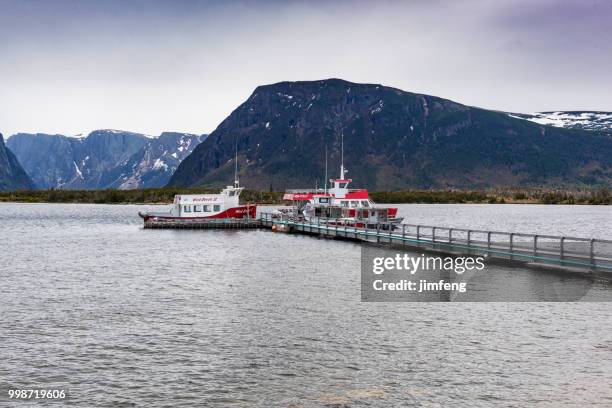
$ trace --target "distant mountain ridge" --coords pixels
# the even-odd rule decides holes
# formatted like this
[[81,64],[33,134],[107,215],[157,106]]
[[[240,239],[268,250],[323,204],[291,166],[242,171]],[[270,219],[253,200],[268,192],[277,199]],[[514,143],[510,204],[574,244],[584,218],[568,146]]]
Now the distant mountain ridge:
[[0,191],[31,190],[35,187],[32,181],[20,164],[15,156],[6,146],[2,134],[0,134]]
[[612,132],[612,112],[592,111],[553,111],[549,112],[540,112],[529,114],[513,113],[509,113],[509,115],[517,118],[524,119],[543,125],[547,125],[570,129],[577,129],[606,132]]
[[336,174],[340,160],[340,141],[343,134],[345,163],[355,187],[366,187],[377,191],[416,188],[481,188],[507,186],[608,186],[612,184],[612,136],[606,132],[565,129],[541,125],[500,112],[467,106],[438,97],[412,93],[376,84],[359,84],[337,79],[315,81],[283,82],[257,87],[249,98],[232,112],[179,166],[168,186],[219,186],[232,183],[234,152],[237,145],[241,182],[250,188],[275,190],[322,185],[325,162],[324,153],[327,145],[329,154],[330,177]]
[[166,132],[157,137],[152,137],[137,133],[108,129],[91,131],[86,137],[70,137],[62,135],[34,134],[18,133],[8,139],[7,144],[13,151],[38,188],[83,189],[93,189],[116,188],[123,189],[161,187],[166,184],[179,164],[205,136],[174,132]]

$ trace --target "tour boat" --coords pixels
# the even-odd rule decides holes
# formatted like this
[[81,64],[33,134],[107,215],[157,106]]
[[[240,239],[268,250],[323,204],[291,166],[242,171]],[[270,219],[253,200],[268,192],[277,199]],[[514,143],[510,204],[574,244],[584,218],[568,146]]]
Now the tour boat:
[[155,221],[201,221],[209,219],[221,219],[256,218],[257,205],[253,204],[239,205],[239,197],[244,187],[240,187],[236,186],[228,186],[218,194],[180,195],[175,195],[173,205],[169,212],[156,212],[148,213],[139,211],[139,215],[146,221],[150,220]]
[[237,172],[237,153],[236,151],[234,185],[225,187],[219,194],[176,195],[175,195],[173,205],[168,212],[139,212],[139,216],[143,218],[145,222],[149,220],[156,221],[190,222],[197,221],[203,221],[213,219],[231,219],[256,218],[257,205],[253,204],[239,205],[239,199],[240,195],[244,188],[240,187]]
[[336,179],[330,179],[331,188],[308,190],[287,190],[282,198],[287,201],[292,201],[298,213],[310,222],[319,222],[331,225],[341,225],[364,228],[376,227],[393,228],[401,223],[404,219],[397,217],[398,208],[392,207],[384,207],[376,205],[369,197],[368,189],[348,189],[348,185],[353,180],[346,178],[346,170],[343,163],[343,152],[340,170],[340,177]]

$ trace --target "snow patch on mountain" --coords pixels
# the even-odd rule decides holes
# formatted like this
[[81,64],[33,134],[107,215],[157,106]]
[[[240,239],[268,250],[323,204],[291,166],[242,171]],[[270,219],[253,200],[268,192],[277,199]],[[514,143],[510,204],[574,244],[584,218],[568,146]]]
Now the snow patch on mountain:
[[159,170],[161,169],[168,170],[168,166],[165,162],[158,158],[155,162],[153,166],[153,170]]
[[79,169],[78,165],[73,160],[73,162],[75,169],[77,177],[81,179],[84,179],[82,172]]
[[612,131],[612,112],[590,111],[555,111],[551,112],[538,112],[529,114],[509,113],[508,115],[515,118],[528,120],[539,124],[571,129],[579,129],[595,131]]

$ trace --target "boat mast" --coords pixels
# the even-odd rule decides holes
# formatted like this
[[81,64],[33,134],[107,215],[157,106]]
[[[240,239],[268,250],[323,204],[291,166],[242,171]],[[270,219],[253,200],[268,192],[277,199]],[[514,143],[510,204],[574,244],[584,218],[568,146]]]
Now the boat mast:
[[340,175],[340,179],[343,180],[344,180],[345,176],[345,170],[343,164],[343,138],[344,136],[342,131],[341,138],[341,162]]
[[239,187],[238,170],[237,148],[237,137],[235,140],[235,166],[234,183],[234,187],[237,188]]
[[328,160],[327,143],[325,146],[325,175],[324,179],[325,185],[325,194],[327,194],[328,180]]

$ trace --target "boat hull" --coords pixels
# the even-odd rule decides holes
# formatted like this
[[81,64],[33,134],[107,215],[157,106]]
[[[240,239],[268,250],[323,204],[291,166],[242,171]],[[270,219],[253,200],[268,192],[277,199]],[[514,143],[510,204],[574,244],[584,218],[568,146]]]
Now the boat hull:
[[245,206],[233,207],[218,213],[211,215],[205,216],[185,217],[187,216],[180,217],[172,216],[168,214],[158,213],[151,213],[139,212],[139,216],[144,219],[144,221],[152,220],[159,221],[169,221],[178,222],[183,221],[187,222],[192,221],[203,221],[209,219],[233,219],[256,218],[257,205],[249,205]]

